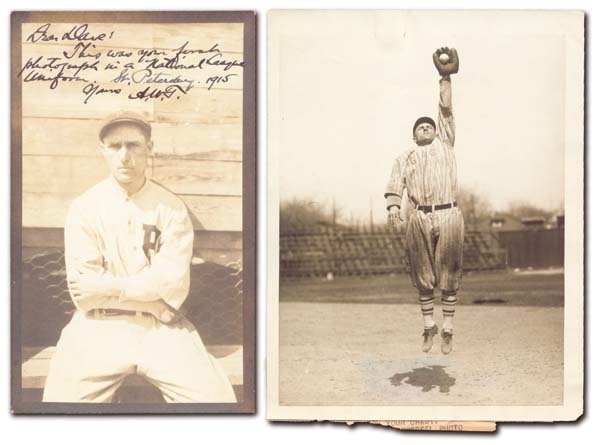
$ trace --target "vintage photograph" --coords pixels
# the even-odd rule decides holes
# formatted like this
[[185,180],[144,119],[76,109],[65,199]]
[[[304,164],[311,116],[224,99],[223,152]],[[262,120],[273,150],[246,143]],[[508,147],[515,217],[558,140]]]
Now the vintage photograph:
[[581,12],[451,11],[274,11],[269,14],[269,203],[268,418],[275,420],[386,420],[549,421],[577,419],[583,413],[583,121],[584,17]]
[[12,14],[12,411],[19,413],[101,413],[254,412],[255,408],[255,87],[255,15],[251,12],[139,12],[65,13],[20,12]]

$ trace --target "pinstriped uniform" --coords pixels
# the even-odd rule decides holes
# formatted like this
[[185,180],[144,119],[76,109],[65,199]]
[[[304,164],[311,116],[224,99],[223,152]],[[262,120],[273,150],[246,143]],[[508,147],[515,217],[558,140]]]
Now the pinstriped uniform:
[[435,211],[428,213],[416,209],[416,205],[437,205],[455,202],[457,192],[457,171],[454,150],[455,128],[451,102],[451,86],[449,77],[440,81],[440,96],[438,120],[438,134],[431,144],[421,146],[415,145],[398,157],[395,161],[385,194],[388,209],[394,205],[401,206],[402,196],[406,189],[412,207],[408,212],[408,220],[406,236],[406,244],[410,267],[411,278],[420,295],[420,301],[424,311],[429,311],[429,303],[433,313],[433,288],[438,287],[442,290],[444,302],[448,304],[444,311],[454,311],[455,295],[458,289],[462,271],[464,228],[463,215],[458,207]]
[[420,294],[430,294],[435,287],[439,287],[445,294],[452,295],[457,292],[462,271],[462,252],[464,233],[464,229],[462,213],[458,207],[432,212],[426,214],[420,211],[414,211],[410,217],[407,228],[406,244],[409,259],[411,276],[414,286],[418,289]]

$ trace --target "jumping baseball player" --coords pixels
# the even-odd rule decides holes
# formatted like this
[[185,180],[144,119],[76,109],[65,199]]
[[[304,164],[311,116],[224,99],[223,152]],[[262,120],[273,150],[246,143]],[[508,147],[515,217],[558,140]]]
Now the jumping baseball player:
[[42,399],[47,402],[110,402],[127,375],[138,374],[159,389],[167,402],[235,402],[236,398],[227,377],[216,361],[206,350],[195,327],[177,311],[187,297],[190,283],[190,264],[193,246],[193,230],[185,205],[175,195],[145,177],[147,162],[152,153],[151,126],[143,116],[132,113],[119,113],[108,118],[102,125],[99,132],[101,150],[110,170],[110,176],[74,200],[69,210],[65,227],[65,257],[69,290],[77,310],[72,319],[63,330],[51,363]]
[[[441,298],[443,313],[442,342],[441,349],[444,354],[450,354],[453,346],[453,322],[462,267],[464,228],[463,217],[455,199],[457,192],[457,173],[454,149],[455,129],[451,96],[451,75],[458,73],[459,63],[457,51],[443,46],[433,53],[433,62],[441,77],[438,120],[437,124],[429,117],[418,117],[413,127],[414,145],[395,160],[389,182],[385,193],[389,224],[399,230],[406,223],[406,244],[412,282],[418,291],[424,326],[422,351],[427,352],[432,348],[434,336],[439,332],[434,319],[434,290],[437,286],[441,291]],[[408,197],[409,208],[402,208],[402,198],[405,191]]]

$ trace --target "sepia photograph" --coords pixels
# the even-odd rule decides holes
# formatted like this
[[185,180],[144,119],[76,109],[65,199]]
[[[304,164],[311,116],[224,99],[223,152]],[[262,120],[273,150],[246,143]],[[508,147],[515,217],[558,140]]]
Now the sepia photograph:
[[12,14],[11,95],[11,133],[12,412],[19,413],[250,413],[255,411],[255,355],[256,49],[255,13],[251,12],[16,12]]
[[575,421],[583,412],[583,270],[584,14],[574,11],[274,11],[269,13],[268,163],[269,167],[268,250],[268,418],[274,420]]

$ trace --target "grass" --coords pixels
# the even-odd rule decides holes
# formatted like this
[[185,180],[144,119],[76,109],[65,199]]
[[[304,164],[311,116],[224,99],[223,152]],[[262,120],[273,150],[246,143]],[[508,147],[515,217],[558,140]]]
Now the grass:
[[[391,275],[393,276],[339,277],[331,281],[320,279],[285,280],[280,283],[280,301],[287,302],[372,303],[404,304],[417,302],[417,295],[408,275]],[[564,306],[564,277],[563,273],[549,274],[524,274],[503,271],[501,272],[470,272],[463,276],[458,296],[460,304],[510,305],[525,306]],[[439,291],[435,292],[439,299]]]

